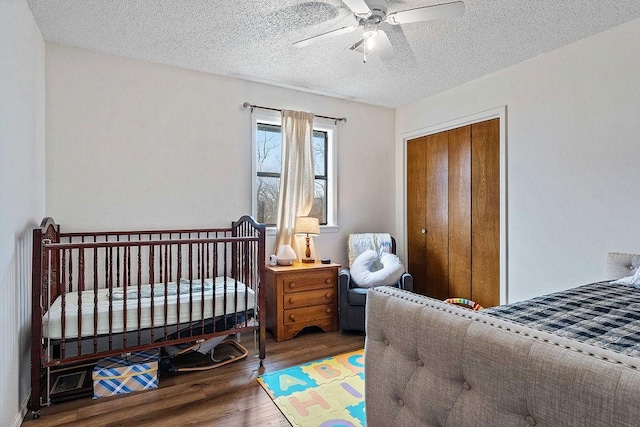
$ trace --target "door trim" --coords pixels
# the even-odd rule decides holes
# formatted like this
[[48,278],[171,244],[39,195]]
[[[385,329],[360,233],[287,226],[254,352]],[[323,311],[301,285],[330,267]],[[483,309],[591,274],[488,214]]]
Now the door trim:
[[396,192],[396,205],[402,213],[396,216],[396,229],[401,230],[402,240],[401,248],[403,253],[407,255],[407,232],[406,211],[407,189],[406,183],[407,177],[407,141],[413,139],[496,118],[500,119],[499,131],[500,161],[500,264],[500,304],[505,304],[509,302],[508,293],[508,251],[507,224],[508,220],[507,211],[507,132],[506,123],[507,107],[505,105],[470,115],[431,125],[416,130],[400,133],[401,139],[397,148],[400,152],[398,158],[398,169],[402,171],[401,178],[401,191]]

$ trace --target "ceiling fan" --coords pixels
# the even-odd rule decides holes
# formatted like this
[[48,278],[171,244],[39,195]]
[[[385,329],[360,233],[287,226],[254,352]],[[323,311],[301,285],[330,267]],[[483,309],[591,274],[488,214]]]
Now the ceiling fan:
[[297,47],[303,47],[331,37],[353,32],[361,28],[363,37],[349,48],[362,53],[364,62],[368,61],[367,56],[371,53],[377,53],[384,62],[395,55],[395,51],[387,35],[379,25],[386,23],[392,25],[396,25],[422,21],[462,16],[465,10],[464,1],[459,1],[422,7],[401,11],[387,13],[388,0],[342,0],[353,12],[357,21],[357,25],[343,27],[313,36],[293,43]]

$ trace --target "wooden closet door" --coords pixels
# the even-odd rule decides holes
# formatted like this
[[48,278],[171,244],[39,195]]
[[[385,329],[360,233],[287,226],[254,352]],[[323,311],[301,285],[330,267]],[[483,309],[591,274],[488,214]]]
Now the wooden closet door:
[[448,284],[449,280],[449,254],[448,177],[449,164],[448,157],[448,148],[449,142],[448,131],[427,136],[426,149],[425,191],[426,197],[425,221],[426,227],[426,295],[436,298],[443,299],[447,298],[449,294]]
[[494,119],[489,121],[478,123],[472,125],[472,217],[472,270],[471,299],[485,307],[499,305],[500,277],[500,172],[499,119]]
[[472,293],[471,275],[472,271],[471,244],[472,240],[471,217],[472,204],[471,181],[471,126],[466,126],[449,131],[449,205],[449,297],[458,297],[471,299]]
[[407,141],[407,228],[408,250],[408,271],[414,276],[414,292],[438,298],[446,298],[448,293],[449,258],[448,245],[448,133],[444,132]]
[[407,206],[406,210],[407,228],[407,247],[408,251],[407,262],[407,268],[414,278],[414,292],[426,295],[426,236],[421,230],[426,230],[425,216],[426,206],[425,189],[426,183],[425,179],[426,161],[426,144],[427,136],[407,141]]

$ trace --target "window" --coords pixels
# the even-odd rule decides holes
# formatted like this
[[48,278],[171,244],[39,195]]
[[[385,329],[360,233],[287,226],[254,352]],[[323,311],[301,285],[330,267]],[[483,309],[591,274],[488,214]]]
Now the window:
[[[257,220],[270,226],[275,226],[277,219],[279,195],[281,163],[281,148],[282,140],[281,133],[280,116],[275,114],[253,112],[254,143],[254,206],[253,213]],[[315,192],[313,205],[309,216],[317,217],[322,226],[336,225],[335,214],[335,162],[333,157],[335,141],[335,125],[331,122],[322,122],[315,118],[312,141],[315,177]]]

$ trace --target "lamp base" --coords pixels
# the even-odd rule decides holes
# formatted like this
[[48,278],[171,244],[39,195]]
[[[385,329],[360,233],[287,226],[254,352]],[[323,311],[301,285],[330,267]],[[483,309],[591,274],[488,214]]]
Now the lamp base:
[[300,261],[303,263],[315,263],[315,260],[310,258],[304,258]]

